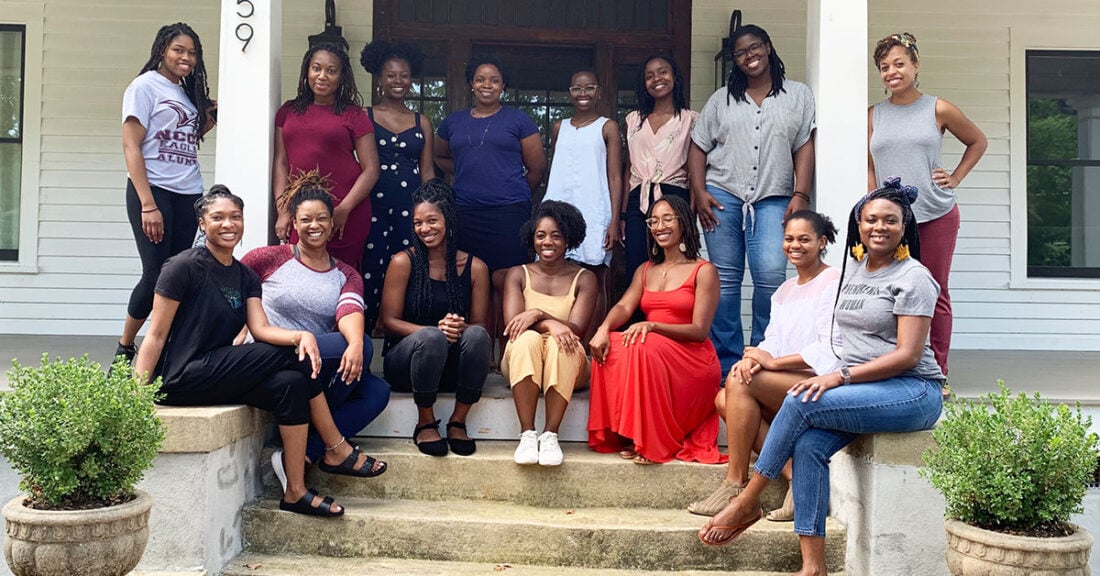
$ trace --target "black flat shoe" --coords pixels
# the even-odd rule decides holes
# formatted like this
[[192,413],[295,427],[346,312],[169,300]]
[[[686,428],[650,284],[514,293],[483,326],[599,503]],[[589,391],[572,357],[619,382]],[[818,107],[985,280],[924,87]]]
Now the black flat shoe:
[[437,429],[442,420],[436,420],[433,422],[418,426],[414,429],[413,438],[414,443],[422,454],[438,457],[446,456],[448,452],[448,443],[446,439],[441,438],[437,440],[431,441],[418,442],[416,439],[420,432],[430,429]]
[[[458,455],[467,456],[472,455],[476,450],[476,442],[472,439],[460,439],[448,437],[447,440],[451,451]],[[450,428],[456,428],[466,432],[466,424],[462,422],[455,422],[451,421],[446,426],[448,433]]]

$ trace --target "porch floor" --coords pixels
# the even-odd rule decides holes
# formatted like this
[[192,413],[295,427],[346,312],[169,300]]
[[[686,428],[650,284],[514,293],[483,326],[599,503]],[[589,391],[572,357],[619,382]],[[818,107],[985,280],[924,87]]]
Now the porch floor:
[[[1049,399],[1059,401],[1080,401],[1085,405],[1100,405],[1100,388],[1093,367],[1100,366],[1100,351],[979,350],[954,350],[951,355],[950,383],[954,392],[963,397],[973,397],[996,390],[996,379],[1002,378],[1013,391],[1040,392]],[[0,387],[7,387],[7,370],[13,357],[26,365],[37,365],[42,352],[49,352],[52,357],[77,357],[87,352],[92,360],[106,365],[117,342],[112,336],[77,336],[0,334]],[[377,375],[382,370],[378,352],[371,367]]]

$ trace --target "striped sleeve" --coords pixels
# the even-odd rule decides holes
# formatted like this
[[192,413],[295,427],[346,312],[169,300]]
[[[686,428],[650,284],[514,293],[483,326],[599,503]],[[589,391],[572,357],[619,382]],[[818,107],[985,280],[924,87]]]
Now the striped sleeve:
[[283,265],[294,257],[290,245],[277,245],[256,248],[245,254],[241,259],[241,263],[254,271],[259,277],[261,281],[265,281]]
[[362,277],[349,265],[337,260],[338,270],[344,275],[345,281],[342,287],[336,311],[336,320],[337,324],[346,315],[358,312],[362,313],[364,309],[364,285]]

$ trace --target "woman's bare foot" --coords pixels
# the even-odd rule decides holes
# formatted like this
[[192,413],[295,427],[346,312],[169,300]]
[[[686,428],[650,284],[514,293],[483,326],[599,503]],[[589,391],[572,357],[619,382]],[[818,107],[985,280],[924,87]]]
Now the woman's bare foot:
[[732,500],[705,525],[699,531],[698,536],[704,543],[712,545],[720,545],[728,542],[731,537],[744,531],[747,527],[760,519],[762,515],[759,500],[741,494]]

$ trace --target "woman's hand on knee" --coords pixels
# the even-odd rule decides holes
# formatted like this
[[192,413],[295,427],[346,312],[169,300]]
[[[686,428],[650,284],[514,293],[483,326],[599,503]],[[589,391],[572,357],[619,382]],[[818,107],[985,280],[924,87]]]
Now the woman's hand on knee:
[[843,384],[843,379],[838,372],[817,376],[798,382],[788,390],[789,394],[796,397],[801,396],[802,402],[812,401],[816,402],[822,395],[827,390],[838,387]]
[[733,366],[727,379],[727,386],[734,384],[747,385],[751,384],[752,376],[761,369],[761,365],[753,359],[748,357],[744,357]]
[[605,328],[601,327],[595,334],[589,343],[589,347],[593,360],[602,365],[606,359],[609,343],[609,333]]
[[313,334],[307,331],[298,331],[299,339],[296,349],[298,356],[298,360],[301,361],[308,357],[312,368],[311,377],[315,379],[319,374],[321,366],[321,357],[316,340]]
[[349,345],[342,356],[340,365],[338,371],[342,376],[343,382],[349,385],[359,380],[362,373],[364,361],[362,347]]
[[584,352],[579,337],[567,326],[560,322],[555,321],[550,324],[549,331],[550,337],[555,339],[560,349],[570,356],[578,351]]

